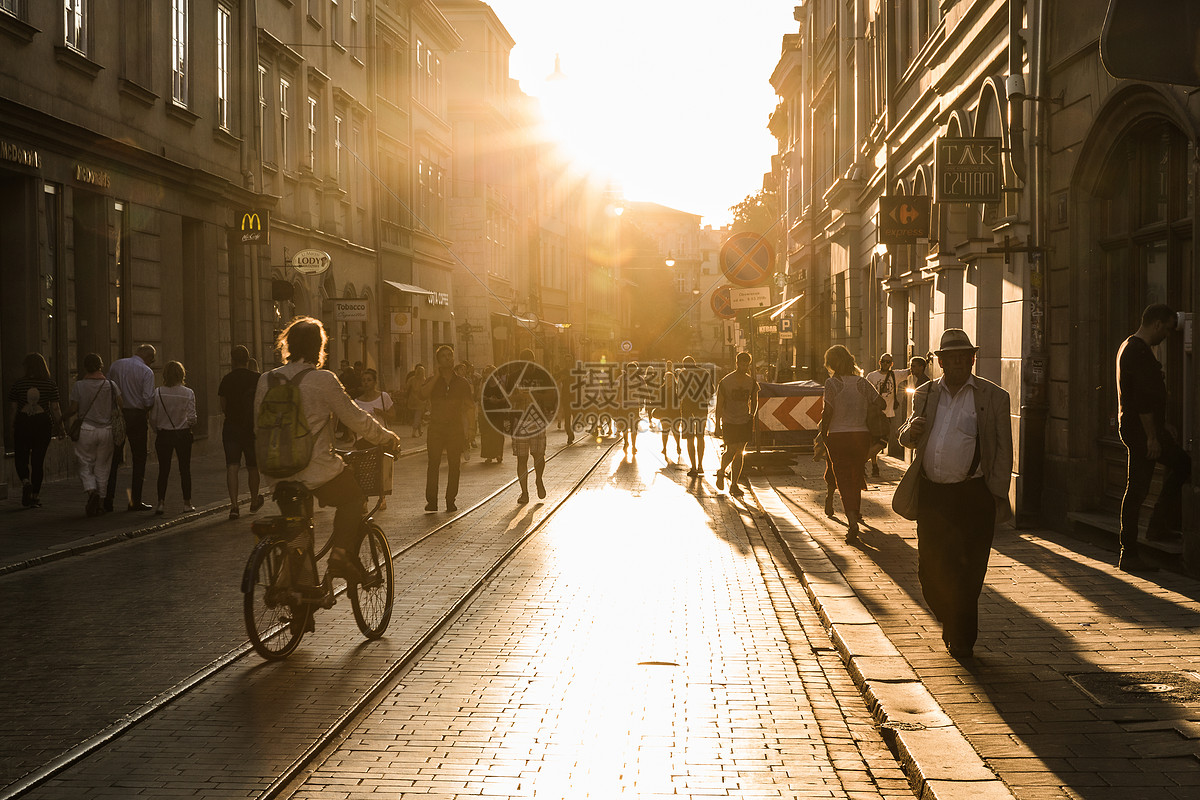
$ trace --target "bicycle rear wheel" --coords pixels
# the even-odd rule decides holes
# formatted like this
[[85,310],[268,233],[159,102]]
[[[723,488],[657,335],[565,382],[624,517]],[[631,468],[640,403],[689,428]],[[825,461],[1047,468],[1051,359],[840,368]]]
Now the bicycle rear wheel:
[[253,647],[266,660],[277,660],[285,658],[297,648],[306,629],[312,610],[311,606],[300,602],[288,579],[288,547],[284,541],[264,539],[255,546],[248,560],[243,581],[244,603],[243,608],[246,630]]
[[364,523],[364,531],[358,555],[366,577],[362,583],[356,583],[348,587],[354,618],[360,630],[367,639],[376,639],[383,635],[391,619],[394,596],[394,576],[390,547],[381,528],[373,523]]

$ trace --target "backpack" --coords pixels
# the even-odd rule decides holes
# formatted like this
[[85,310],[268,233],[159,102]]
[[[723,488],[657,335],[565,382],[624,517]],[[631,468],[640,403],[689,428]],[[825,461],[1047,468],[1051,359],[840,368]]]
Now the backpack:
[[285,478],[293,475],[307,466],[312,456],[316,435],[309,427],[301,399],[300,382],[313,368],[306,368],[290,380],[276,371],[267,372],[268,387],[257,413],[255,425],[255,446],[259,472],[269,477]]

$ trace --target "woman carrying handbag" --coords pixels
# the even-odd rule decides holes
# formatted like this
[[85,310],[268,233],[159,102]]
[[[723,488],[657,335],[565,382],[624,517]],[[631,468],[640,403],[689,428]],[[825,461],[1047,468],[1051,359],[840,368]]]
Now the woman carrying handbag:
[[[857,543],[861,514],[861,492],[865,488],[864,467],[881,432],[876,429],[882,416],[883,401],[876,389],[860,374],[853,356],[843,345],[834,345],[825,352],[825,365],[830,375],[825,384],[820,434],[828,454],[828,464],[825,477],[828,487],[836,483],[848,521],[847,543]],[[831,490],[826,499],[826,513],[832,516]]]
[[196,511],[191,499],[192,487],[190,464],[193,437],[191,428],[196,424],[197,416],[194,391],[185,385],[186,371],[179,361],[170,361],[164,368],[164,385],[156,390],[154,402],[150,411],[149,422],[156,432],[155,447],[159,467],[157,483],[158,502],[154,513],[162,516],[173,454],[177,455],[185,512]]
[[[114,446],[114,418],[122,420],[120,391],[114,383],[106,378],[103,372],[104,363],[100,355],[91,352],[83,358],[84,375],[72,386],[68,416],[78,415],[71,427],[69,436],[75,443],[75,450],[79,465],[81,483],[88,496],[85,509],[87,516],[94,517],[102,513],[100,491],[107,485]],[[122,444],[124,439],[122,426],[121,435]]]

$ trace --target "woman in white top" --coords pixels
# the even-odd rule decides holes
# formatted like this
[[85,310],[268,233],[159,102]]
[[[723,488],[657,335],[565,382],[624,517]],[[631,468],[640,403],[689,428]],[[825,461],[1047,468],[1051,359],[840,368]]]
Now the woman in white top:
[[[883,400],[872,384],[860,375],[853,356],[843,345],[834,345],[825,352],[825,365],[830,375],[825,384],[821,429],[828,454],[826,477],[827,486],[836,483],[848,521],[847,543],[858,541],[858,524],[861,520],[861,492],[865,488],[864,467],[870,455],[872,440],[867,421],[867,413],[870,406],[882,408]],[[832,515],[832,494],[826,498],[826,513]]]
[[159,468],[157,484],[158,498],[155,514],[160,515],[164,513],[164,504],[173,453],[178,457],[180,475],[185,511],[196,511],[191,499],[192,489],[190,462],[193,438],[192,429],[198,419],[194,391],[185,385],[186,374],[183,365],[177,361],[171,361],[164,367],[164,384],[156,390],[153,404],[150,410],[149,422],[156,432],[155,447]]
[[354,402],[361,408],[371,414],[385,427],[389,427],[394,418],[394,403],[389,393],[379,389],[377,371],[369,368],[362,372],[362,390]]
[[87,516],[97,516],[102,513],[100,491],[107,485],[114,446],[112,423],[114,407],[120,408],[121,393],[114,383],[103,374],[104,361],[98,354],[90,353],[83,358],[84,375],[71,387],[68,417],[78,413],[81,417],[81,425],[75,447],[83,489],[88,495],[86,510]]

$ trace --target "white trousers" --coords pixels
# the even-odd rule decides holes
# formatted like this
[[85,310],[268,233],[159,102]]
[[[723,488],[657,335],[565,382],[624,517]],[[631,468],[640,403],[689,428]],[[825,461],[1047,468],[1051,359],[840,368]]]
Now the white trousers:
[[90,427],[85,424],[81,430],[79,439],[75,444],[75,450],[79,463],[79,472],[84,492],[98,491],[102,492],[106,490],[111,467],[113,448],[112,428],[108,427]]

